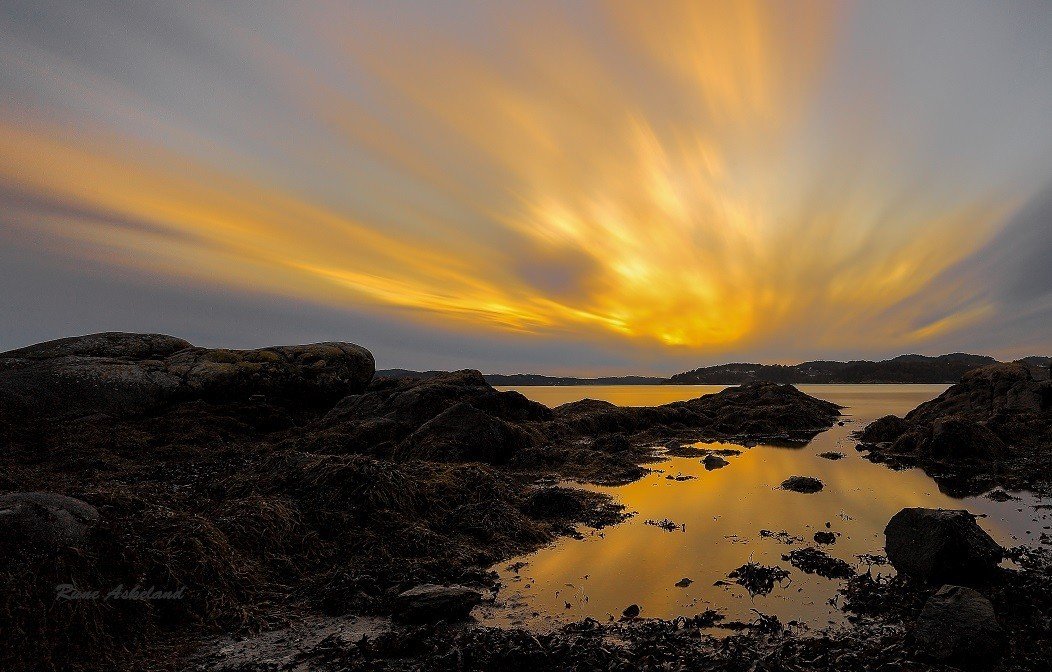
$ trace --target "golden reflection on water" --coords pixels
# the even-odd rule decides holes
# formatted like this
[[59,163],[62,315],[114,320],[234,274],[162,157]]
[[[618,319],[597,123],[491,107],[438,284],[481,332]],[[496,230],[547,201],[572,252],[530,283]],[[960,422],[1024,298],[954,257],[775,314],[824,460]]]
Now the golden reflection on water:
[[[940,492],[936,484],[919,470],[895,471],[860,458],[848,433],[887,413],[902,414],[943,391],[946,386],[914,385],[800,385],[803,391],[845,406],[845,424],[826,431],[802,448],[789,448],[761,445],[749,449],[727,444],[698,444],[710,448],[737,448],[743,454],[727,457],[729,466],[708,472],[697,457],[674,457],[649,466],[656,471],[635,482],[617,487],[580,486],[609,494],[637,515],[624,523],[598,532],[584,530],[584,540],[564,538],[539,551],[495,566],[504,584],[493,607],[480,610],[480,619],[493,624],[522,624],[541,629],[587,617],[608,621],[633,602],[641,607],[643,616],[668,618],[693,615],[711,607],[721,609],[729,619],[753,620],[755,610],[816,627],[846,622],[833,600],[842,582],[802,573],[780,557],[791,549],[812,546],[814,532],[828,529],[838,534],[836,543],[823,549],[855,566],[861,553],[882,553],[884,525],[900,508],[912,506],[963,508],[988,515],[980,524],[1004,545],[1017,545],[1042,526],[1031,524],[1038,517],[1029,500],[1000,503],[984,498],[954,499]],[[513,387],[541,403],[556,405],[588,396],[623,404],[652,405],[718,391],[720,386],[599,386],[593,387]],[[738,585],[713,585],[749,560],[790,570],[790,579],[767,596],[752,596]],[[826,484],[821,492],[809,495],[779,490],[778,485],[790,475],[816,476]],[[760,530],[781,531],[802,539],[791,545],[760,535]],[[670,532],[644,522],[667,518],[685,527]],[[826,451],[842,452],[846,458],[834,462],[817,456]],[[693,580],[687,588],[674,586],[683,577]],[[516,571],[507,568],[517,561],[528,563]],[[693,476],[680,482],[667,476]]]

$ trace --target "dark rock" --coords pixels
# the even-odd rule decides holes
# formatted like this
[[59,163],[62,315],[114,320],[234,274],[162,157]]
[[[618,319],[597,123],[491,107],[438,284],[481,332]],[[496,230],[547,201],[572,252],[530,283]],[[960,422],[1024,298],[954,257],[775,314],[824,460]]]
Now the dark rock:
[[828,545],[836,543],[836,534],[832,532],[819,531],[814,534],[814,541],[818,543]]
[[372,355],[365,349],[349,343],[326,343],[247,350],[216,350],[192,347],[188,342],[166,335],[105,333],[48,342],[0,354],[0,415],[12,418],[31,417],[75,417],[99,413],[122,416],[154,410],[171,402],[204,399],[226,401],[245,399],[257,394],[289,400],[334,402],[347,394],[362,392],[373,376],[374,366]]
[[74,498],[48,492],[18,492],[0,495],[0,545],[7,547],[7,553],[27,554],[50,556],[60,548],[80,545],[91,530],[99,522],[99,514],[96,507]]
[[908,424],[929,424],[942,417],[957,416],[980,422],[989,420],[1002,413],[1037,413],[1048,409],[1047,385],[1042,382],[1034,381],[1029,369],[1023,363],[1013,362],[992,365],[970,371],[961,378],[960,382],[952,386],[936,399],[922,404],[906,415],[905,419]]
[[471,611],[481,600],[481,593],[468,587],[456,585],[447,586],[424,584],[398,594],[394,602],[394,616],[400,620],[413,623],[423,623],[441,621],[455,621],[467,618]]
[[956,496],[979,494],[997,485],[1014,489],[1025,489],[1048,494],[1052,489],[1052,380],[1034,380],[1031,370],[1024,362],[989,365],[970,371],[938,397],[919,406],[905,416],[906,429],[891,443],[874,443],[878,437],[865,435],[859,447],[870,460],[886,463],[893,468],[920,466],[936,479],[942,489]]
[[675,583],[676,587],[684,588],[690,586],[693,582],[691,578],[684,577]]
[[608,402],[587,399],[562,405],[553,410],[554,425],[564,433],[572,434],[637,433],[671,427],[705,430],[721,436],[771,436],[789,433],[813,433],[832,425],[840,413],[837,405],[808,396],[791,386],[768,383],[756,383],[725,389],[718,393],[654,407],[619,407]]
[[920,653],[935,660],[971,668],[984,668],[1000,658],[1006,647],[1006,637],[990,601],[973,589],[956,585],[944,585],[925,603],[918,617],[913,637]]
[[638,617],[641,612],[640,606],[633,604],[627,607],[623,610],[622,617],[625,619],[634,619]]
[[995,568],[1003,557],[1003,550],[975,521],[975,517],[967,511],[917,508],[905,508],[891,518],[885,530],[887,556],[898,572],[904,575],[929,582],[958,581],[970,582],[981,580]]
[[706,470],[715,470],[727,466],[730,462],[719,456],[714,454],[710,454],[705,457],[702,462]]
[[817,493],[823,489],[824,485],[821,480],[813,477],[801,476],[792,476],[781,483],[780,489],[807,494]]
[[817,455],[824,459],[832,460],[834,461],[842,459],[846,456],[843,453],[830,451],[831,452],[824,452]]
[[[505,425],[515,425],[522,429],[551,417],[551,410],[513,391],[500,392],[488,385],[478,371],[466,370],[436,375],[428,379],[380,380],[373,384],[362,394],[348,396],[334,406],[319,422],[312,437],[314,445],[307,446],[314,450],[331,450],[330,446],[341,446],[341,451],[356,452],[386,448],[391,452],[426,423],[459,404],[468,404],[474,411],[463,407],[456,412],[466,419],[478,418],[498,436],[508,438],[514,432]],[[472,432],[471,424],[459,427],[449,425],[458,415],[452,415],[428,429],[446,436],[434,437],[447,446],[430,446],[447,451],[490,452],[490,448],[478,445],[478,440],[463,435]],[[418,441],[402,447],[406,457],[413,457],[417,450],[427,450],[428,436],[417,436]],[[499,444],[495,450],[501,451],[510,447]],[[442,459],[440,451],[435,459]]]
[[858,436],[860,440],[869,443],[876,443],[893,442],[909,429],[910,425],[904,419],[894,415],[887,415],[871,423],[862,430]]
[[930,439],[922,442],[918,448],[927,453],[932,459],[948,460],[974,459],[988,461],[996,460],[1005,454],[1006,450],[1004,442],[986,427],[968,419],[956,417],[944,417],[936,420],[932,425]]

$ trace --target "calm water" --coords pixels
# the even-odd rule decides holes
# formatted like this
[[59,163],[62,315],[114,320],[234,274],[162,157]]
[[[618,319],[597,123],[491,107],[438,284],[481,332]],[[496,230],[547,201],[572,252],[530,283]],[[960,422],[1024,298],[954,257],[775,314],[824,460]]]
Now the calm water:
[[[707,472],[697,457],[672,457],[648,466],[655,472],[633,483],[618,487],[578,486],[609,494],[637,515],[622,524],[597,532],[583,528],[584,540],[565,538],[541,550],[494,566],[503,584],[494,604],[477,610],[476,617],[490,625],[522,625],[541,630],[586,617],[608,620],[633,603],[642,607],[642,616],[667,618],[691,616],[711,607],[721,609],[729,620],[753,620],[755,610],[818,628],[845,623],[842,612],[832,603],[842,582],[802,573],[780,557],[794,548],[814,546],[813,533],[828,530],[839,534],[835,545],[821,547],[828,553],[859,567],[858,554],[883,552],[883,528],[892,515],[907,506],[962,508],[987,516],[979,522],[996,540],[1007,546],[1032,543],[1051,522],[1049,511],[1035,509],[1036,500],[1025,493],[1015,493],[1022,499],[999,503],[983,497],[954,499],[941,493],[936,484],[919,470],[895,471],[860,458],[848,433],[889,412],[901,415],[942,392],[946,385],[816,385],[799,387],[809,394],[846,406],[843,426],[835,426],[799,449],[761,445],[750,448],[725,444],[697,444],[707,448],[736,448],[743,454],[726,458],[730,465]],[[514,387],[523,394],[550,407],[587,397],[624,405],[655,405],[719,391],[723,386],[592,386],[584,387]],[[751,596],[739,585],[713,585],[749,560],[790,570],[790,578],[767,596]],[[822,492],[810,495],[778,490],[777,486],[789,475],[815,476],[826,484]],[[670,532],[644,521],[671,519],[682,527]],[[845,459],[833,461],[816,456],[829,450],[844,453]],[[761,530],[788,533],[780,538],[760,535]],[[685,577],[693,581],[687,588],[674,585]],[[690,480],[672,480],[668,476],[691,476]],[[874,571],[890,572],[888,567],[874,567]]]

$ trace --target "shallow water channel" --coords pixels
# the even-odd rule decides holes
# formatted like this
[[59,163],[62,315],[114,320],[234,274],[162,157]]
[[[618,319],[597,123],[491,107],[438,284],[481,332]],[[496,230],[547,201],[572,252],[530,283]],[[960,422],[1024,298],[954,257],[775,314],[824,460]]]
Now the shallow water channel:
[[[883,530],[888,520],[903,507],[962,508],[984,516],[978,522],[1003,546],[1031,543],[1052,524],[1052,513],[1027,493],[1010,493],[1019,498],[1000,502],[982,496],[956,499],[940,492],[937,484],[918,469],[898,471],[862,459],[849,433],[888,413],[901,415],[945,390],[944,385],[800,385],[801,391],[845,406],[842,426],[838,424],[803,446],[696,444],[702,448],[740,450],[740,455],[726,455],[727,466],[709,471],[698,457],[671,457],[645,466],[654,471],[638,481],[622,486],[573,485],[609,494],[636,515],[623,523],[600,531],[582,528],[583,539],[562,538],[546,548],[496,565],[502,585],[493,604],[478,608],[474,614],[485,625],[524,626],[543,631],[588,617],[603,621],[618,617],[629,604],[639,605],[642,617],[692,616],[708,609],[720,609],[728,620],[753,621],[756,611],[817,629],[847,623],[838,605],[840,581],[802,572],[781,557],[790,550],[813,546],[864,570],[870,564],[859,555],[883,553]],[[516,387],[523,395],[550,406],[585,398],[603,399],[622,405],[655,405],[719,391],[721,386],[592,386],[584,387]],[[767,595],[752,595],[726,575],[749,561],[785,568],[790,574]],[[820,493],[804,494],[778,489],[779,484],[790,475],[816,476],[826,485]],[[815,532],[833,532],[835,543],[823,546],[814,541]],[[844,459],[832,460],[818,456],[825,452],[842,452]],[[892,573],[890,566],[872,566],[872,572]],[[675,525],[658,526],[664,520]]]

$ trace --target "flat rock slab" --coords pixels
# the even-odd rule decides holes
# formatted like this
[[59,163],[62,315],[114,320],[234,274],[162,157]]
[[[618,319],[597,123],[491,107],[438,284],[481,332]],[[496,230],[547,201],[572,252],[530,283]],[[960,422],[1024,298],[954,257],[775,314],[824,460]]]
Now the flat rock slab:
[[467,618],[471,611],[481,600],[481,592],[464,586],[455,585],[447,586],[424,584],[405,591],[395,598],[394,615],[397,619],[406,622],[420,623],[442,621],[454,621]]

